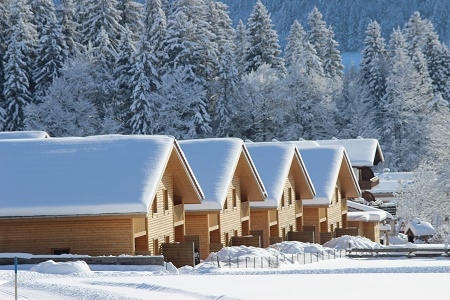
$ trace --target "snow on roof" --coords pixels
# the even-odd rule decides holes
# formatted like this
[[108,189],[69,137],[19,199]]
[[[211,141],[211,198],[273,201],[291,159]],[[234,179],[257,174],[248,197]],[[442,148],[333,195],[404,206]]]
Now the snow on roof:
[[380,222],[384,220],[388,217],[388,213],[386,211],[373,207],[351,201],[347,201],[348,211],[347,216],[349,221],[375,222]]
[[[296,147],[292,144],[268,142],[261,142],[257,143],[246,143],[246,146],[262,180],[266,188],[268,196],[263,202],[251,202],[250,207],[267,208],[278,208],[293,161],[296,161],[296,155],[300,156]],[[305,175],[308,176],[306,169],[304,169]],[[299,161],[300,165],[303,162]]]
[[93,215],[106,214],[147,213],[152,202],[157,188],[174,147],[175,138],[167,136],[131,136],[108,135],[104,136],[38,139],[6,140],[0,141],[0,213],[1,217],[64,215]]
[[[187,160],[203,190],[205,197],[201,204],[185,204],[185,211],[197,211],[220,210],[222,209],[240,157],[242,153],[246,154],[244,142],[240,139],[236,138],[209,138],[207,139],[185,140],[179,141],[179,144],[186,156]],[[252,160],[248,157],[250,163],[254,168]],[[261,182],[261,188],[265,191],[264,187]],[[259,174],[255,174],[259,180]]]
[[50,137],[47,132],[43,131],[9,131],[5,132],[0,132],[0,140],[13,139],[19,139],[38,138],[48,138]]
[[[302,205],[327,205],[331,204],[343,159],[345,155],[345,150],[343,146],[319,146],[313,147],[311,144],[304,141],[293,141],[287,143],[292,143],[296,145],[300,152],[315,189],[317,195],[310,201],[305,201]],[[350,173],[355,177],[354,176],[353,172]],[[352,179],[356,182],[356,179]]]
[[432,225],[428,222],[422,221],[418,218],[414,218],[411,222],[409,222],[405,228],[405,233],[409,230],[411,230],[415,237],[416,236],[430,236],[434,235],[436,231]]
[[382,194],[392,194],[398,192],[400,192],[405,184],[411,183],[414,177],[415,173],[413,172],[386,172],[378,174],[379,180],[379,184],[373,187],[370,191],[373,195]]
[[345,139],[317,140],[316,142],[321,145],[325,146],[330,145],[340,145],[345,147],[347,153],[353,167],[373,166],[379,163],[384,161],[380,146],[377,139],[370,139],[358,138],[356,139]]

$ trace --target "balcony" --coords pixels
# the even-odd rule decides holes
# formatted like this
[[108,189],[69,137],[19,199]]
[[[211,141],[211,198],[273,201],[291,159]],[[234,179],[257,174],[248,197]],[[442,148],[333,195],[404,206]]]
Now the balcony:
[[219,215],[217,214],[208,214],[209,230],[211,231],[213,230],[217,230],[219,227]]
[[269,222],[269,226],[272,226],[277,224],[278,218],[278,211],[276,210],[269,210],[268,212]]
[[184,205],[182,204],[178,204],[180,205],[174,205],[173,210],[174,226],[184,225],[185,216]]
[[322,222],[326,221],[327,217],[327,212],[326,208],[319,208],[319,218],[320,222]]
[[359,180],[359,185],[361,190],[369,190],[378,185],[379,183],[379,178],[380,177],[376,176],[369,179],[361,180]]

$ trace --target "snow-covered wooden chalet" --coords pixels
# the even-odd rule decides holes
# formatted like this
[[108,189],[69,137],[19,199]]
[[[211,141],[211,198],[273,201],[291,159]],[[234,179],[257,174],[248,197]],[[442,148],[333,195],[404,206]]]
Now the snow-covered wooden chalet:
[[103,136],[65,138],[0,140],[0,252],[23,252],[35,254],[54,254],[69,253],[93,255],[148,254],[159,254],[160,243],[183,241],[185,233],[184,205],[201,203],[203,194],[176,140],[169,136],[135,136],[107,135]]
[[353,198],[359,197],[360,193],[360,189],[344,147],[342,146],[321,146],[316,143],[308,141],[295,141],[291,142],[286,142],[295,144],[299,150],[305,164],[308,173],[312,181],[316,193],[312,200],[305,200],[303,203],[303,222],[304,226],[314,226],[316,241],[322,244],[333,237],[336,229],[348,227],[347,206],[347,200]]
[[245,236],[250,234],[251,223],[250,212],[250,201],[263,201],[267,196],[266,191],[244,143],[240,138],[211,138],[209,139],[187,140],[179,142],[182,149],[204,193],[205,197],[201,204],[192,204],[186,205],[186,235],[199,236],[199,248],[200,256],[203,260],[212,252],[218,251],[223,247],[229,245],[230,238],[236,236]]
[[352,201],[347,201],[348,211],[347,215],[348,223],[348,227],[355,227],[359,229],[359,235],[367,238],[373,241],[373,242],[380,243],[381,234],[380,229],[380,225],[389,218],[390,219],[394,218],[387,212],[378,208],[366,205]]
[[372,168],[380,163],[384,162],[384,157],[377,139],[363,138],[358,138],[354,139],[341,139],[319,140],[315,141],[320,145],[324,146],[333,145],[340,145],[345,148],[352,167],[358,181],[361,190],[369,190],[379,184],[379,179],[373,172]]
[[301,231],[303,226],[303,199],[312,199],[315,194],[314,188],[305,167],[301,156],[296,146],[292,144],[269,142],[263,142],[259,143],[246,143],[247,148],[262,180],[267,191],[268,196],[263,202],[250,202],[251,234],[257,234],[262,237],[263,247],[267,247],[272,244],[286,240],[287,232],[292,231]]

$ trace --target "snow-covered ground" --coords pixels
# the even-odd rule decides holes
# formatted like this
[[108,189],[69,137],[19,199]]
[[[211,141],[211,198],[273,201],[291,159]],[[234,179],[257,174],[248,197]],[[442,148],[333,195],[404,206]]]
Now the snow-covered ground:
[[[63,263],[56,263],[50,260],[38,265],[19,265],[18,278],[18,299],[148,299],[313,299],[378,299],[387,297],[393,299],[421,299],[435,294],[444,299],[448,293],[447,284],[450,279],[450,258],[443,257],[431,258],[350,258],[344,257],[305,264],[291,263],[280,264],[278,268],[268,268],[218,267],[211,261],[204,261],[195,268],[188,267],[176,268],[169,264],[168,268],[153,266],[112,266],[88,265],[82,261]],[[240,256],[259,256],[301,253],[324,252],[333,251],[330,247],[298,242],[284,242],[265,249],[257,249],[249,247],[229,247],[213,255]],[[0,299],[14,299],[14,266],[1,266],[0,271]],[[347,246],[349,242],[360,247],[383,247],[360,237],[352,238],[344,237],[332,241],[328,244],[339,249]]]

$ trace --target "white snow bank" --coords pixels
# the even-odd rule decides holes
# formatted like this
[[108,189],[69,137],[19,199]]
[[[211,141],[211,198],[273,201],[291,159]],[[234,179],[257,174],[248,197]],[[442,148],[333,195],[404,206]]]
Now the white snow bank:
[[40,263],[30,268],[30,272],[31,271],[42,273],[53,274],[61,274],[63,275],[75,273],[85,273],[83,274],[92,273],[89,267],[85,261],[65,262],[55,262],[51,260],[44,262]]
[[359,236],[351,236],[345,235],[338,238],[335,238],[325,243],[323,246],[326,247],[337,249],[357,248],[360,249],[378,249],[383,247],[384,246],[379,243],[374,242],[367,238]]
[[273,248],[284,254],[301,254],[308,253],[329,252],[333,254],[334,250],[327,247],[323,247],[322,245],[318,244],[307,243],[295,241],[288,241],[284,242],[275,244],[269,246],[269,248]]
[[221,258],[245,257],[264,257],[277,256],[281,253],[275,249],[271,248],[262,248],[243,246],[235,246],[231,247],[223,247],[220,251],[216,252],[212,252],[205,261],[207,262],[214,261],[217,257]]

